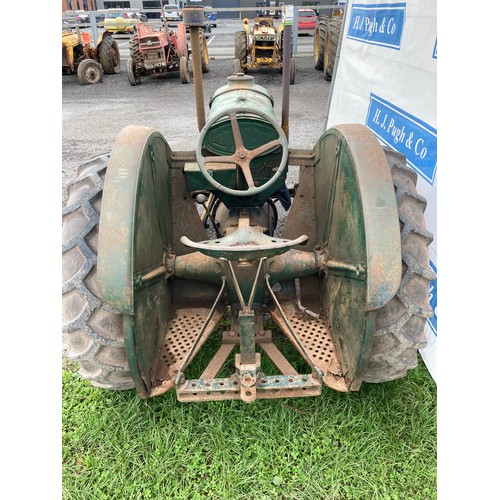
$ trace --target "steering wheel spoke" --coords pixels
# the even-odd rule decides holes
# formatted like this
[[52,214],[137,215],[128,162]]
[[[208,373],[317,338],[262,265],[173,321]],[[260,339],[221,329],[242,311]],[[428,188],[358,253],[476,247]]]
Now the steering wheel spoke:
[[237,159],[234,154],[231,156],[209,156],[205,157],[205,163],[232,163],[236,164],[238,163]]
[[244,145],[239,126],[237,120],[236,113],[234,113],[229,115],[230,117],[232,130],[236,148],[237,151],[240,147],[244,149]]
[[267,152],[273,148],[280,145],[280,141],[277,139],[260,146],[254,150],[248,151],[248,156],[250,160],[251,160]]
[[239,165],[242,171],[248,186],[248,188],[254,188],[255,184],[253,178],[250,168],[250,162],[251,161],[247,160],[246,161],[242,161]]

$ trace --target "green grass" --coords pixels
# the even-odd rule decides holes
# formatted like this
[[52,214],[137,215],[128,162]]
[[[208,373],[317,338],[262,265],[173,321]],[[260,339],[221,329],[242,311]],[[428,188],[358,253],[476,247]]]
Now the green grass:
[[436,499],[436,386],[422,362],[404,379],[384,384],[364,385],[359,393],[340,394],[325,387],[320,397],[256,401],[249,405],[239,401],[200,403],[178,403],[174,390],[150,400],[140,400],[133,391],[119,392],[97,389],[78,378],[75,366],[66,363],[63,373],[62,485],[64,499],[302,499],[306,500],[389,499]]

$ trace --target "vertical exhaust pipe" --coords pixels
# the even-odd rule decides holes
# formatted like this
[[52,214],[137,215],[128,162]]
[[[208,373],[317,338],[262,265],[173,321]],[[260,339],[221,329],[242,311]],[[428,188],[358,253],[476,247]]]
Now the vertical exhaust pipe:
[[184,22],[189,27],[191,42],[191,51],[193,62],[193,73],[195,92],[196,112],[199,131],[201,131],[206,122],[203,89],[202,70],[201,37],[205,35],[203,31],[204,25],[204,11],[202,6],[192,6],[187,8],[182,9]]
[[283,59],[282,86],[282,128],[287,138],[289,138],[289,93],[290,89],[291,51],[291,25],[285,23],[283,33],[283,45],[282,49]]

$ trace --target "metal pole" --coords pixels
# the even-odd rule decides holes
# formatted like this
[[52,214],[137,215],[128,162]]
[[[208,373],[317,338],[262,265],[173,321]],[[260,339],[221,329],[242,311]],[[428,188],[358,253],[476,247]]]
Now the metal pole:
[[285,24],[283,32],[283,61],[282,84],[282,128],[288,140],[289,137],[289,99],[290,77],[291,42],[291,24]]
[[196,108],[197,118],[199,131],[201,131],[206,122],[203,90],[202,73],[201,50],[201,36],[204,36],[203,30],[198,27],[190,27],[191,39],[191,49],[193,60],[193,72],[195,92]]
[[201,131],[206,122],[203,91],[202,70],[202,41],[201,37],[204,36],[203,30],[204,24],[204,16],[203,7],[196,7],[193,6],[183,9],[183,15],[185,23],[189,26],[191,38],[191,50],[193,61],[193,74],[195,90],[195,95],[197,118],[199,131]]
[[93,45],[94,49],[97,46],[98,36],[97,24],[95,14],[93,11],[89,13],[89,16],[92,34],[93,40]]

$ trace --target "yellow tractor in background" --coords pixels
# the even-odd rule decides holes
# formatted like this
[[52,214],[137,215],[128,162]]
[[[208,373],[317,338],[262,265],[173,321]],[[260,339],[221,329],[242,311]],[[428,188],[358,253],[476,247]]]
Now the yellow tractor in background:
[[[273,17],[269,16],[255,18],[252,28],[249,27],[248,19],[244,18],[243,29],[235,33],[235,56],[233,69],[235,74],[243,72],[246,73],[250,69],[278,69],[283,70],[283,23],[278,28],[274,24]],[[295,69],[295,59],[291,56],[290,65],[290,84],[294,83],[296,70]]]
[[93,84],[101,82],[104,74],[116,74],[120,72],[120,56],[118,46],[116,42],[112,37],[110,33],[106,32],[99,35],[96,46],[92,46],[90,34],[77,29],[75,33],[65,30],[62,31],[62,66],[63,74],[77,74],[78,80],[83,84]]

